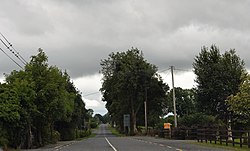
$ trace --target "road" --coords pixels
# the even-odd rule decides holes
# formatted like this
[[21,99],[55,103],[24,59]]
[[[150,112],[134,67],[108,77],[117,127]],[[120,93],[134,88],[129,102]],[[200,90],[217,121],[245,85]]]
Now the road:
[[[34,151],[223,151],[223,149],[208,148],[206,147],[193,144],[189,143],[186,141],[180,140],[176,140],[158,139],[151,137],[117,137],[111,134],[112,133],[108,130],[107,125],[103,124],[101,125],[100,125],[99,129],[95,131],[96,135],[95,137],[91,138],[81,141],[75,141],[67,142],[63,144],[49,148],[43,148],[34,150]],[[29,150],[29,151],[33,151],[33,150]]]

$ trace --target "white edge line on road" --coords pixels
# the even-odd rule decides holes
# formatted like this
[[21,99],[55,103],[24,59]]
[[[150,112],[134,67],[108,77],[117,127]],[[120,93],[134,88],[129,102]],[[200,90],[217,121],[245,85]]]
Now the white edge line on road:
[[107,142],[111,147],[114,151],[117,151],[115,147],[114,147],[109,141],[105,136],[105,138]]

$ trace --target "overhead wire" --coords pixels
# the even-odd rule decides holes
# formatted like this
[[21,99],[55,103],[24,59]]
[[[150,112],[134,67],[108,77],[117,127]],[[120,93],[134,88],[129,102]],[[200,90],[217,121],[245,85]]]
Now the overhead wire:
[[5,46],[9,51],[10,49],[10,53],[11,51],[15,56],[15,57],[19,58],[17,59],[20,60],[25,66],[27,63],[27,62],[21,55],[13,46],[7,38],[0,32],[1,35],[6,42],[6,44],[2,39],[1,37],[0,39],[1,41]]
[[172,68],[168,68],[166,69],[164,69],[157,72],[160,73],[170,70]]
[[25,69],[11,57],[1,48],[0,49],[9,59],[10,59],[17,65],[22,69]]
[[193,71],[191,69],[187,70],[189,69],[181,69],[175,68],[175,70],[182,71],[187,71],[185,72]]
[[100,93],[101,92],[95,92],[91,93],[88,94],[84,95],[83,96],[83,97],[92,95]]

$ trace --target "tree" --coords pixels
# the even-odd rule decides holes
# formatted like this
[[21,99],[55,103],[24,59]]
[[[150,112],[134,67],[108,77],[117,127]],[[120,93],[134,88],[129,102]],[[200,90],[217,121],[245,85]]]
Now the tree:
[[226,102],[229,108],[229,111],[232,111],[234,115],[234,119],[235,121],[249,126],[246,126],[246,128],[249,128],[250,122],[250,75],[248,74],[247,76],[242,79],[244,79],[240,86],[239,92],[234,95],[231,95],[227,100],[227,102]]
[[194,73],[196,74],[197,91],[197,95],[198,107],[199,111],[207,114],[216,116],[222,119],[226,122],[229,117],[229,113],[227,110],[227,106],[225,103],[225,101],[229,95],[234,95],[238,92],[240,84],[242,81],[241,77],[245,72],[244,63],[236,53],[235,50],[230,50],[221,55],[218,47],[212,45],[209,50],[207,47],[203,47],[200,52],[198,56],[196,56],[193,65],[194,69]]
[[13,71],[10,75],[6,77],[6,81],[8,85],[13,87],[17,94],[19,103],[20,110],[19,115],[20,113],[20,119],[17,123],[18,127],[15,127],[15,130],[13,130],[14,133],[19,135],[20,136],[15,136],[15,139],[12,144],[16,144],[13,146],[17,147],[17,145],[20,149],[20,147],[31,148],[32,144],[32,122],[36,119],[32,118],[37,114],[38,111],[33,101],[35,98],[34,84],[31,80],[29,76],[23,71]]
[[[25,70],[13,71],[10,75],[6,75],[6,84],[0,84],[0,129],[4,132],[0,132],[0,144],[3,136],[4,142],[16,148],[31,148],[32,146],[42,146],[46,143],[56,142],[59,139],[61,131],[61,139],[67,138],[73,139],[78,137],[77,130],[82,129],[84,124],[84,119],[86,116],[86,108],[79,91],[77,91],[66,71],[63,72],[55,66],[48,66],[48,58],[43,50],[39,49],[38,55],[32,57],[31,61],[25,66]],[[64,127],[68,127],[67,132],[63,133]],[[72,132],[68,138],[68,132],[68,131]]]
[[16,144],[16,137],[18,137],[19,133],[15,128],[18,127],[18,124],[20,120],[20,109],[19,105],[18,96],[15,90],[13,87],[5,84],[0,84],[0,130],[1,128],[0,135],[0,144],[7,147],[8,143],[12,143]]
[[[132,133],[137,131],[136,127],[138,119],[138,113],[143,110],[143,105],[147,95],[148,100],[148,104],[151,104],[149,108],[149,113],[152,113],[154,111],[162,111],[157,108],[161,108],[163,99],[161,98],[165,96],[167,89],[168,91],[168,86],[163,83],[159,75],[156,74],[157,68],[153,65],[147,62],[143,57],[143,54],[137,49],[133,48],[125,52],[111,53],[107,59],[101,60],[101,65],[102,69],[101,72],[103,75],[103,82],[101,90],[103,94],[103,101],[107,102],[106,106],[111,116],[111,119],[115,121],[122,128],[124,114],[131,114],[131,129]],[[152,86],[158,90],[155,94],[151,93],[154,91]]]
[[[176,105],[176,109],[177,115],[182,116],[191,114],[195,113],[197,109],[196,108],[197,101],[196,98],[196,90],[194,89],[183,89],[179,87],[175,88]],[[173,95],[172,88],[171,90],[168,94],[167,104],[168,112],[173,112],[173,102],[172,97],[173,99]]]

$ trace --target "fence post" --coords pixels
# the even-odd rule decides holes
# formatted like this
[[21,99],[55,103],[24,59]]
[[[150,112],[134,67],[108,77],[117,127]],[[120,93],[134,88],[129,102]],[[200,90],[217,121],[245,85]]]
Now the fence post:
[[216,130],[215,133],[215,141],[214,139],[216,145],[217,137],[218,131],[220,134],[219,130]]
[[242,149],[242,135],[241,133],[240,140],[240,146]]
[[[205,134],[205,140],[207,144],[207,142],[208,137],[207,136],[208,132],[207,134],[205,129],[204,136]],[[208,131],[208,130],[207,129],[207,131]]]
[[220,145],[222,145],[222,135],[220,133],[219,138],[220,136]]
[[200,130],[198,129],[196,130],[197,134],[196,132],[198,142],[200,142]]
[[226,137],[226,146],[228,146],[228,137]]
[[246,133],[248,134],[248,148],[250,148],[250,132]]

